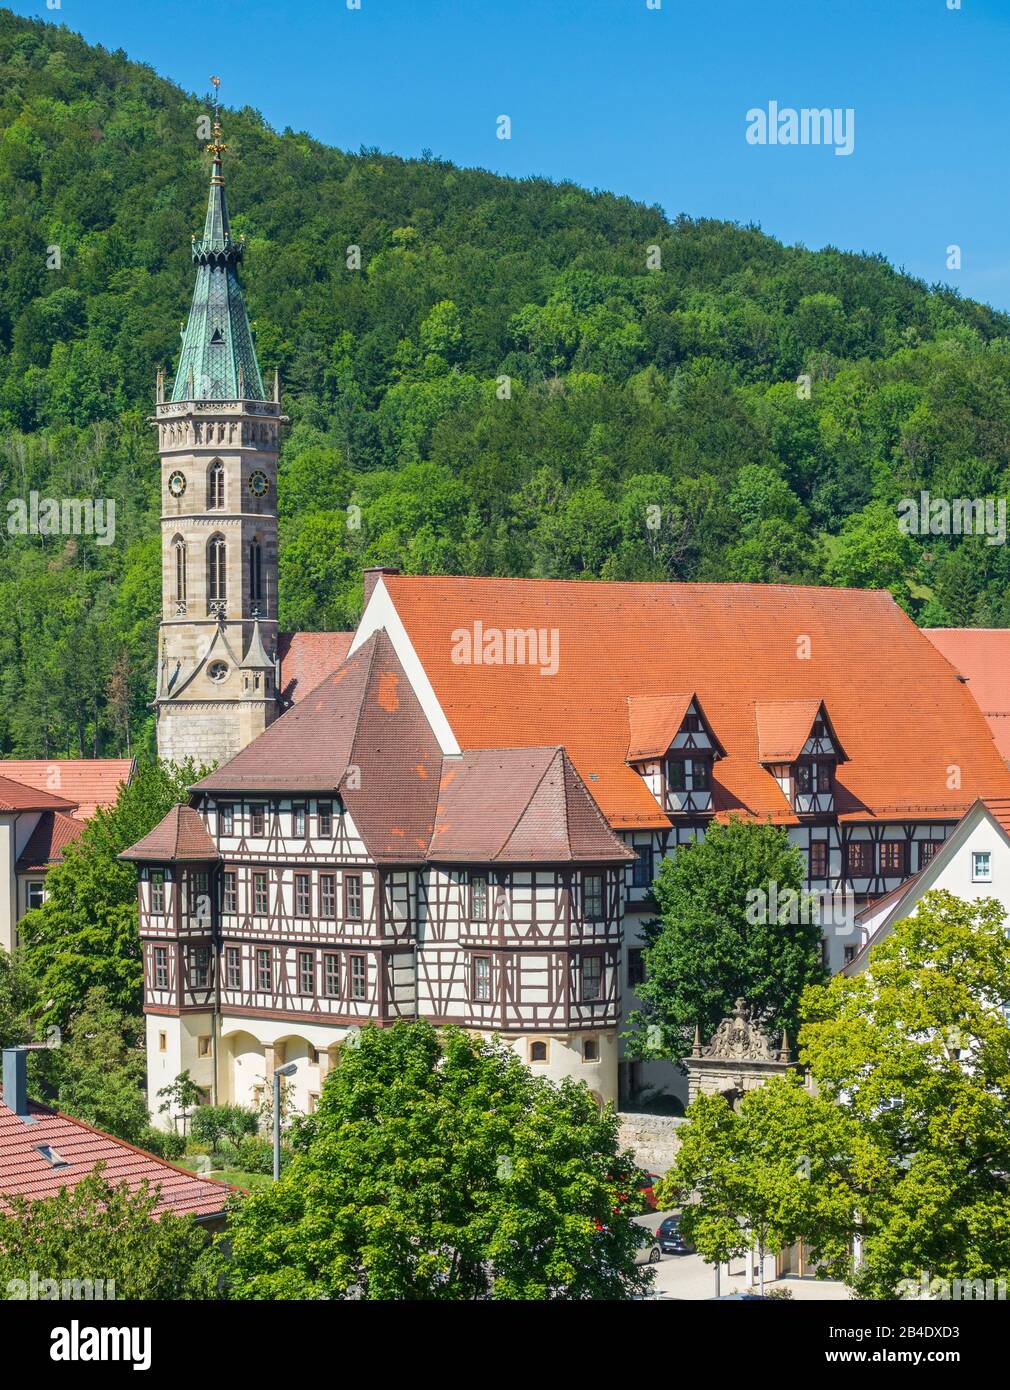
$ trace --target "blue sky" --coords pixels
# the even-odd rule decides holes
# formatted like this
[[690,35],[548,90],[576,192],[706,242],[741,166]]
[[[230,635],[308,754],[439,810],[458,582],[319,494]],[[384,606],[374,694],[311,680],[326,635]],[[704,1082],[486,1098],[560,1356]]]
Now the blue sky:
[[[59,9],[13,0],[16,12],[62,22],[110,49],[120,48],[191,90],[205,92],[211,71],[222,75],[225,104],[255,106],[278,130],[290,126],[347,149],[367,145],[411,157],[429,147],[437,156],[514,175],[540,174],[624,193],[668,211],[754,222],[783,241],[877,252],[927,282],[946,281],[966,294],[1010,310],[1010,102],[1010,0],[910,0],[661,0],[658,11],[642,0],[360,0],[360,10],[347,9],[347,0],[203,0],[63,0]],[[774,100],[782,107],[853,108],[855,115],[855,150],[842,158],[829,147],[748,145],[746,112]],[[512,139],[496,139],[496,118],[511,117]],[[947,246],[961,247],[962,269],[947,269]]]

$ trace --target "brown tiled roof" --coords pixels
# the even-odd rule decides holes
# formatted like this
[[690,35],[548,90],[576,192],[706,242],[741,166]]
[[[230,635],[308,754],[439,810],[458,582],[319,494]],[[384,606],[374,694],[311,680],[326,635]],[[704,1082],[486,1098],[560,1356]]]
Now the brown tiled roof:
[[122,860],[153,862],[186,862],[215,860],[220,857],[214,842],[197,811],[188,806],[178,805],[173,807],[158,825],[145,837],[118,856]]
[[5,776],[0,776],[0,813],[40,810],[56,810],[69,813],[75,809],[75,804],[51,793],[11,779]]
[[994,740],[1003,758],[1010,761],[1010,629],[924,629],[925,635],[947,659],[959,674],[967,678],[967,688],[987,720]]
[[333,793],[339,791],[373,859],[421,863],[431,838],[442,753],[385,632],[373,635],[345,663],[236,756],[195,785],[194,792],[279,791]]
[[303,632],[279,634],[277,646],[280,674],[278,686],[281,698],[286,704],[297,703],[328,676],[334,673],[345,660],[354,636],[353,632]]
[[[0,1197],[19,1195],[31,1201],[55,1195],[63,1188],[71,1190],[101,1162],[105,1163],[104,1179],[114,1186],[125,1181],[133,1192],[145,1181],[161,1190],[153,1214],[174,1213],[210,1217],[222,1211],[230,1194],[237,1189],[215,1180],[194,1175],[73,1118],[31,1100],[28,1113],[38,1122],[29,1125],[0,1102]],[[37,1149],[37,1145],[50,1145],[67,1165],[54,1168]]]
[[66,759],[0,760],[0,775],[41,791],[55,792],[77,808],[77,817],[89,819],[98,807],[111,807],[117,799],[120,786],[129,782],[134,770],[134,759]]
[[[628,765],[628,697],[694,690],[727,756],[716,764],[713,782],[714,809],[786,822],[796,820],[781,791],[759,758],[755,703],[788,700],[824,703],[849,760],[838,770],[836,806],[841,819],[957,819],[978,796],[1010,796],[1010,777],[975,703],[948,663],[885,592],[779,585],[618,583],[385,575],[382,579],[461,748],[539,747],[564,745],[585,784],[613,826],[630,828],[669,825],[639,774]],[[547,676],[537,666],[458,664],[458,630],[472,631],[475,620],[487,629],[555,629],[559,670]],[[948,787],[952,764],[960,771],[960,788]]]
[[562,748],[555,748],[473,750],[444,760],[436,818],[428,858],[433,861],[471,862],[558,863],[573,861],[625,861],[635,857],[611,831]]
[[62,858],[62,851],[66,845],[78,839],[85,829],[85,822],[74,817],[57,811],[44,811],[38,821],[18,859],[16,867],[18,872],[42,871]]

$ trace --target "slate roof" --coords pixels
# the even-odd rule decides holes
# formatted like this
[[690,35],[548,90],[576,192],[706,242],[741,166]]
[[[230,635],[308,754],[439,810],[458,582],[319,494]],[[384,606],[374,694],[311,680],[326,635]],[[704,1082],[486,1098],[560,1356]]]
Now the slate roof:
[[[666,697],[693,689],[727,755],[715,765],[713,789],[714,810],[793,824],[797,818],[759,755],[756,704],[787,700],[823,704],[849,760],[839,768],[836,808],[842,820],[957,819],[978,796],[1010,795],[1010,777],[976,704],[944,658],[885,592],[807,586],[625,583],[383,575],[383,583],[461,748],[563,746],[592,795],[614,828],[664,827],[669,824],[639,774],[628,765],[628,695]],[[457,664],[457,632],[472,630],[475,622],[499,630],[547,629],[557,635],[558,673],[548,676],[535,665]],[[948,787],[950,765],[960,768],[960,788]]]
[[967,678],[967,688],[987,720],[993,738],[1003,758],[1010,761],[1010,629],[925,629],[924,634],[947,659],[958,673]]
[[[125,1181],[133,1192],[145,1181],[161,1190],[153,1214],[173,1213],[208,1218],[221,1212],[234,1188],[209,1178],[199,1177],[71,1117],[30,1100],[29,1116],[38,1122],[29,1125],[0,1102],[0,1197],[20,1195],[31,1201],[55,1195],[64,1187],[71,1190],[101,1162],[105,1164],[103,1177],[113,1186]],[[37,1145],[49,1145],[67,1164],[55,1168],[37,1149]]]

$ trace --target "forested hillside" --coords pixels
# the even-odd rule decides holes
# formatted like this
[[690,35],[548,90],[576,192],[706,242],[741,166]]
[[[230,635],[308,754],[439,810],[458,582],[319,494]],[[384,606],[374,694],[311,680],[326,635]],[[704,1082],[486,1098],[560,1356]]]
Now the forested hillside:
[[[360,612],[362,565],[392,563],[410,572],[886,584],[920,622],[998,625],[1010,624],[1008,547],[938,536],[921,543],[897,529],[895,503],[923,488],[947,497],[989,497],[1010,492],[1010,317],[900,275],[880,257],[786,247],[753,228],[676,218],[612,195],[536,179],[513,181],[440,161],[332,150],[297,132],[274,133],[251,109],[225,112],[226,172],[234,229],[247,237],[244,283],[264,373],[279,367],[290,428],[282,456],[281,617],[285,628],[349,627]],[[155,440],[147,423],[157,366],[172,368],[191,288],[190,234],[201,227],[208,166],[197,124],[209,107],[143,67],[58,29],[0,12],[0,553],[0,754],[112,753],[149,743],[160,581]],[[10,534],[8,501],[40,496],[116,499],[116,541]],[[361,247],[361,269],[347,268],[349,246]]]

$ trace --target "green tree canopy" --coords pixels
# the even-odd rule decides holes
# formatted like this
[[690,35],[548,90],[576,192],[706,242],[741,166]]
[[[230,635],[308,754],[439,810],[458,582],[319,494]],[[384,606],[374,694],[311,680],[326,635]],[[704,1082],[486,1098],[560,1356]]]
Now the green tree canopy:
[[340,1298],[355,1290],[367,1299],[624,1299],[646,1288],[649,1274],[634,1265],[637,1229],[630,1220],[638,1170],[618,1148],[616,1116],[601,1112],[584,1086],[567,1080],[558,1086],[536,1077],[505,1044],[481,1042],[453,1028],[439,1032],[425,1022],[398,1022],[388,1029],[363,1028],[356,1049],[346,1045],[312,1116],[302,1122],[295,1143],[299,1151],[277,1184],[246,1197],[230,1221],[230,1294],[243,1298]]
[[[811,1257],[866,1298],[894,1298],[907,1280],[918,1289],[924,1279],[995,1280],[1010,1278],[1010,1121],[1006,1100],[1010,1085],[1010,1030],[1004,1005],[1010,994],[1010,950],[1004,910],[993,898],[970,903],[938,890],[923,897],[914,914],[871,950],[866,972],[811,988],[804,997],[799,1056],[809,1068],[811,1089],[791,1080],[773,1080],[745,1096],[735,1114],[721,1097],[701,1098],[689,1107],[677,1161],[660,1199],[694,1194],[698,1200],[685,1208],[685,1226],[708,1259],[732,1246],[734,1214],[752,1220],[769,1245],[804,1239]],[[860,1241],[860,1262],[851,1266],[854,1237]]]
[[213,1299],[217,1297],[219,1260],[205,1233],[190,1216],[180,1217],[168,1212],[152,1217],[158,1193],[144,1186],[132,1195],[126,1184],[110,1185],[103,1176],[103,1165],[98,1165],[93,1173],[57,1195],[32,1201],[19,1196],[8,1198],[0,1209],[0,1284],[8,1298],[21,1296],[17,1287],[11,1290],[11,1281],[18,1281],[26,1291],[34,1273],[38,1280],[101,1281],[106,1292],[111,1280],[117,1300]]
[[636,990],[645,1007],[631,1019],[637,1030],[636,1047],[653,1054],[680,1059],[689,1051],[697,1026],[706,1040],[741,996],[772,1030],[787,1030],[795,1038],[804,987],[823,978],[819,947],[822,931],[804,891],[805,872],[801,855],[780,828],[733,818],[725,824],[712,823],[703,840],[678,847],[675,857],[664,859],[653,887],[661,916],[644,928],[646,980]]

